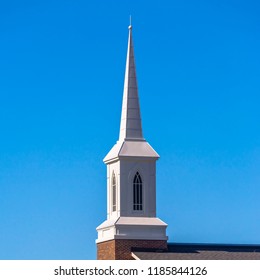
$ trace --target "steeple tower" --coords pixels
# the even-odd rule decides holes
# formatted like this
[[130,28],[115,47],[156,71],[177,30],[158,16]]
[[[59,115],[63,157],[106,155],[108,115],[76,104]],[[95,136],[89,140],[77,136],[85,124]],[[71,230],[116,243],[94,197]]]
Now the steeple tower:
[[121,119],[119,138],[117,142],[104,159],[104,162],[107,166],[107,220],[97,227],[98,234],[97,245],[97,251],[98,259],[131,259],[131,248],[144,248],[167,249],[166,224],[156,217],[156,162],[159,156],[155,151],[143,137],[136,73],[132,34],[132,27],[130,24],[129,29],[128,45],[123,96]]

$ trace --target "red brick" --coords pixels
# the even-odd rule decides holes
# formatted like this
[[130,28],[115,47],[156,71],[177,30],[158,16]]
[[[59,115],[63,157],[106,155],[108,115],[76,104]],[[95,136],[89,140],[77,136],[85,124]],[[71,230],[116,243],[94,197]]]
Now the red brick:
[[100,260],[133,260],[132,255],[131,257],[132,248],[143,248],[148,249],[163,250],[167,250],[167,241],[163,240],[133,240],[125,239],[127,240],[119,239],[113,239],[115,240],[111,240],[100,243],[97,244],[97,259]]

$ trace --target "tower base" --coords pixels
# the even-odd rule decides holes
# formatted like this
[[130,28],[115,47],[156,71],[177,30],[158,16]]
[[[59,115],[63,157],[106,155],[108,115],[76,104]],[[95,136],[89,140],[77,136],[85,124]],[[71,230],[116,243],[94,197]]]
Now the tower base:
[[133,249],[144,249],[161,250],[166,251],[167,249],[167,240],[145,240],[125,239],[115,239],[107,241],[106,241],[99,243],[97,243],[97,259],[100,260],[133,260],[132,253]]

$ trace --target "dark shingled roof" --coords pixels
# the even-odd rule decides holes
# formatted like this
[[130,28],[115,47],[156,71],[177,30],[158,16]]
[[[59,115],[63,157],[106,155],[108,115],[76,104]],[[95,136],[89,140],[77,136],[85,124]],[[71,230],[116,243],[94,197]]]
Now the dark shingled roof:
[[168,246],[168,251],[155,251],[144,249],[132,249],[132,255],[135,259],[146,260],[260,260],[260,245],[241,245],[207,244],[189,244],[170,243]]

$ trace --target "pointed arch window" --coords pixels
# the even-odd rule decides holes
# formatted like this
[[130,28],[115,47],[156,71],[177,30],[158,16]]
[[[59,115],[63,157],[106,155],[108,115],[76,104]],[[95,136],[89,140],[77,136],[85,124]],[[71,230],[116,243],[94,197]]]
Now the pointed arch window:
[[133,210],[135,210],[139,211],[143,210],[143,199],[142,180],[140,174],[137,172],[134,178],[133,183]]
[[114,172],[113,171],[112,180],[112,210],[113,212],[116,211],[116,180]]

